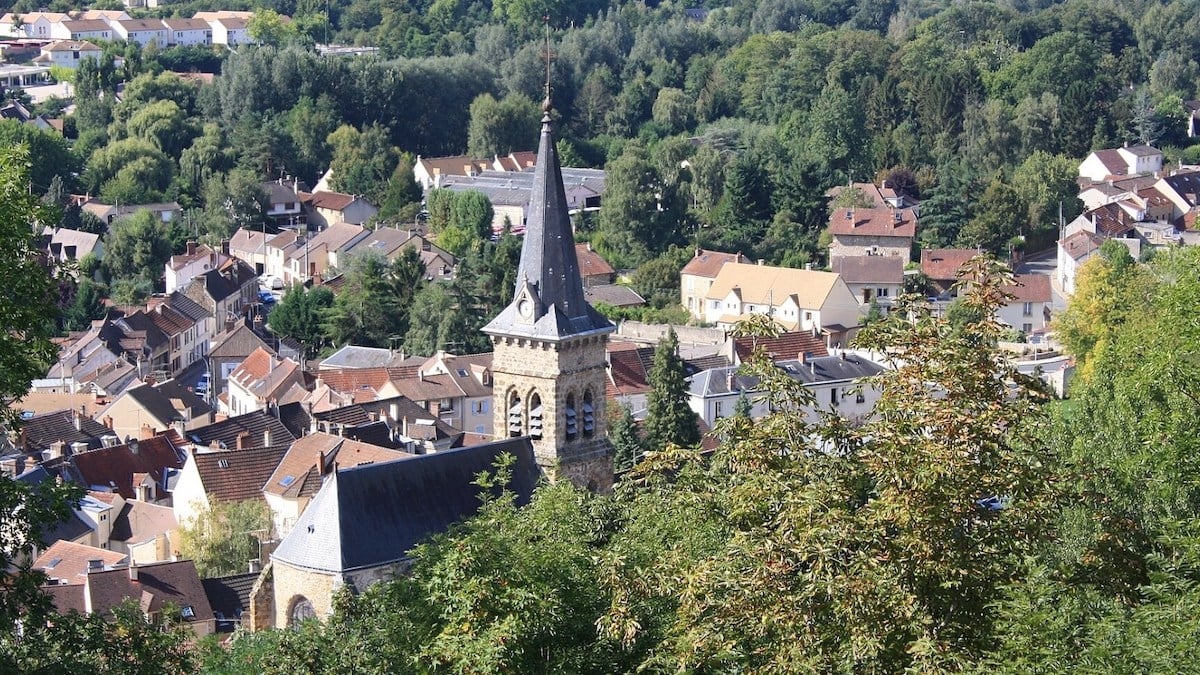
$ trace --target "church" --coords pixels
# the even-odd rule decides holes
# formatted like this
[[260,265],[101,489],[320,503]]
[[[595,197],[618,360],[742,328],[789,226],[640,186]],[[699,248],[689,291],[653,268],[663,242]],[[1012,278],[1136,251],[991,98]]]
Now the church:
[[408,552],[419,541],[477,512],[480,490],[473,477],[492,467],[501,453],[514,457],[510,487],[519,504],[528,503],[539,480],[567,480],[579,488],[604,493],[613,487],[613,457],[606,430],[605,395],[606,344],[615,327],[586,302],[553,132],[549,90],[547,86],[530,208],[512,302],[484,328],[494,347],[492,370],[495,441],[483,445],[334,470],[276,550],[252,591],[250,625],[255,629],[290,626],[307,618],[328,616],[334,593],[345,585],[357,590],[405,571],[410,563]]

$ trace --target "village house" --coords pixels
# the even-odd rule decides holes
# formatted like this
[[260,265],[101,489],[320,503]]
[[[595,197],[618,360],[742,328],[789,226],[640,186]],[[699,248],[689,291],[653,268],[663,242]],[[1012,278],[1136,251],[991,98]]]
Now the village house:
[[916,234],[917,220],[915,209],[832,207],[829,219],[829,228],[832,238],[829,249],[830,257],[875,256],[896,256],[907,262],[911,257],[912,245]]
[[144,48],[152,42],[161,47],[169,46],[168,30],[161,20],[153,19],[129,19],[109,22],[116,38],[135,43]]
[[967,261],[981,254],[982,249],[947,249],[922,249],[920,268],[921,273],[925,276],[929,284],[931,295],[943,299],[948,299],[956,295],[954,287],[959,280],[959,270],[965,265]]
[[844,334],[856,328],[862,313],[857,299],[839,275],[835,273],[739,263],[726,263],[720,270],[705,298],[705,321],[729,328],[750,314],[768,314],[788,330],[813,330]]
[[211,424],[213,411],[205,401],[173,380],[154,385],[146,384],[130,388],[114,398],[110,404],[99,413],[99,417],[119,438],[142,438],[172,429],[186,435],[186,431]]
[[258,287],[257,276],[252,268],[242,261],[231,258],[217,268],[203,273],[194,278],[183,287],[182,293],[207,311],[219,325],[228,320],[237,320],[243,317],[248,308],[258,301]]
[[48,66],[58,66],[75,70],[83,60],[89,58],[99,58],[103,51],[94,44],[85,40],[61,40],[42,47],[41,54],[34,62]]
[[[46,249],[53,260],[66,265],[77,263],[84,258],[90,255],[98,262],[103,258],[104,248],[100,235],[96,234],[64,228],[52,228],[46,227],[43,232],[43,237],[46,237]],[[78,276],[78,269],[71,269],[72,276]]]
[[127,554],[64,540],[59,540],[50,545],[33,563],[32,568],[44,572],[51,584],[82,584],[87,573],[91,571],[124,567],[128,562]]
[[165,18],[162,22],[167,32],[168,44],[172,46],[207,46],[213,44],[212,35],[212,29],[208,22],[194,18]]
[[695,318],[703,320],[705,316],[705,299],[721,267],[729,262],[750,263],[749,259],[739,253],[725,253],[697,248],[693,257],[685,265],[680,273],[681,287],[681,303]]
[[211,40],[213,45],[224,45],[230,48],[245,44],[256,44],[255,40],[251,37],[247,28],[250,19],[239,17],[226,17],[210,20],[209,25],[212,32]]
[[306,213],[310,230],[322,230],[338,223],[348,223],[362,226],[378,213],[378,208],[360,196],[328,191],[317,191],[310,194],[305,193],[302,197],[307,208]]
[[1112,178],[1145,174],[1154,174],[1163,170],[1163,155],[1161,151],[1148,145],[1128,145],[1120,148],[1098,150],[1089,154],[1079,167],[1079,176],[1095,182],[1102,182]]
[[[208,511],[218,502],[229,503],[263,499],[262,488],[288,450],[287,443],[275,443],[269,436],[265,438],[247,440],[244,444],[252,446],[226,450],[213,450],[206,448],[191,448],[174,488],[172,507],[177,522],[186,526]],[[257,533],[258,540],[271,539],[272,532]]]
[[839,256],[831,258],[830,265],[832,271],[840,276],[850,290],[863,306],[869,306],[873,303],[886,310],[903,293],[905,259],[898,256]]
[[1057,268],[1056,272],[1059,285],[1065,295],[1069,296],[1074,293],[1079,267],[1096,253],[1105,240],[1102,236],[1087,230],[1079,230],[1059,241],[1057,249]]
[[125,500],[138,499],[152,504],[169,500],[170,479],[184,465],[186,441],[173,428],[163,433],[139,439],[131,438],[123,442],[69,455],[64,469],[73,481],[94,490],[119,493]]
[[240,415],[267,408],[268,404],[282,405],[302,400],[306,394],[304,373],[295,361],[274,355],[265,348],[260,348],[245,359],[230,375],[228,382],[228,401],[220,400],[220,409],[230,415]]
[[1021,274],[1014,277],[1015,285],[1005,286],[1004,291],[1012,295],[1005,304],[997,309],[996,319],[1028,336],[1045,330],[1049,325],[1053,303],[1052,290],[1049,276],[1038,274]]
[[415,231],[386,227],[366,231],[365,236],[352,242],[348,252],[354,256],[368,251],[381,255],[390,262],[394,262],[408,249],[415,250],[424,267],[426,280],[448,281],[453,278],[457,262],[454,256]]
[[493,394],[491,371],[492,353],[461,355],[454,355],[440,350],[421,366],[420,370],[427,375],[445,375],[462,393],[461,403],[462,413],[458,428],[464,431],[490,437],[493,433],[493,411],[491,405]]
[[359,225],[343,222],[338,222],[323,229],[292,250],[282,277],[286,285],[305,283],[332,268],[342,269],[347,261],[347,255],[357,243],[368,236],[369,231]]
[[174,202],[133,205],[113,205],[105,204],[89,197],[85,196],[76,198],[82,210],[92,214],[105,223],[110,225],[117,219],[143,211],[149,211],[159,220],[164,223],[168,223],[181,216],[182,209],[178,203]]
[[112,619],[112,610],[127,599],[136,601],[149,620],[157,620],[169,607],[177,610],[184,625],[199,638],[215,632],[215,622],[213,614],[193,562],[188,560],[144,565],[136,565],[115,569],[88,569],[82,583],[49,586],[45,588],[58,612],[64,614],[74,611],[84,614],[95,614]]
[[230,254],[193,241],[187,241],[184,253],[172,255],[164,266],[165,289],[168,294],[173,292],[204,272],[218,268],[230,259]]
[[99,40],[113,40],[113,31],[108,22],[102,19],[69,19],[53,24],[51,31],[53,38],[66,41]]
[[575,246],[579,272],[585,289],[594,286],[613,284],[616,280],[616,271],[606,260],[593,250],[590,243],[582,243]]
[[244,228],[239,228],[230,239],[229,248],[230,255],[239,259],[251,266],[260,277],[265,274],[267,263],[267,253],[266,246],[267,240],[273,235],[268,235],[264,232],[256,231]]
[[284,229],[302,229],[306,227],[307,218],[303,207],[302,186],[298,178],[285,178],[281,176],[278,180],[262,182],[262,188],[267,196],[267,217],[273,221],[277,228]]
[[[835,355],[819,356],[803,353],[788,359],[776,361],[775,365],[814,394],[814,406],[804,406],[803,413],[809,422],[817,423],[823,413],[837,414],[853,424],[861,424],[869,418],[880,395],[880,391],[865,381],[881,372],[885,369],[862,353],[838,349]],[[768,406],[757,391],[760,383],[757,377],[740,373],[737,365],[703,371],[689,378],[689,406],[710,429],[720,419],[734,414],[740,398],[745,397],[751,406],[751,418],[758,418],[769,414]]]

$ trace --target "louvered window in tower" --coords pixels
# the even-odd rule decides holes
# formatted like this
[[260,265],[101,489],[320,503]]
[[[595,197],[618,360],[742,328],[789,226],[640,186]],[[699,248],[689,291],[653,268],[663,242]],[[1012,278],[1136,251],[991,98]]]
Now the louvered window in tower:
[[543,433],[543,408],[539,397],[535,394],[531,399],[529,417],[529,436],[535,440],[541,440]]
[[515,396],[510,401],[507,418],[508,424],[509,437],[518,437],[522,435],[522,412],[523,408],[521,400]]
[[574,440],[578,434],[578,425],[576,409],[576,401],[573,394],[567,397],[565,413],[565,427],[567,440]]
[[583,418],[583,433],[585,437],[591,437],[595,432],[594,409],[592,403],[592,396],[590,391],[584,395],[584,400],[582,408]]

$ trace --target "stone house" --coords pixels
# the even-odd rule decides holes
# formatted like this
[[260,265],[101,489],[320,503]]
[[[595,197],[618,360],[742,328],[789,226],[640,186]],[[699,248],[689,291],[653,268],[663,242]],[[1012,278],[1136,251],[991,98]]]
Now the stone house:
[[917,226],[916,210],[912,208],[835,208],[830,209],[829,228],[832,238],[829,249],[830,257],[849,256],[896,256],[907,262],[911,257],[911,252]]

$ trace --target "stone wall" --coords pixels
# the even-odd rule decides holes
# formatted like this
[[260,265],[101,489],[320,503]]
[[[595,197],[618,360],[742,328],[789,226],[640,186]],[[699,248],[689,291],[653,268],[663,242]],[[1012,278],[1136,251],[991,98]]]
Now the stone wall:
[[[621,339],[655,346],[659,340],[666,336],[668,326],[661,324],[649,324],[632,321],[624,321],[619,324],[616,334]],[[673,326],[678,337],[681,346],[707,345],[723,345],[728,337],[724,329],[690,326],[677,326]]]
[[275,626],[275,606],[273,567],[273,563],[268,563],[252,587],[249,598],[250,605],[248,614],[244,614],[242,625],[244,629],[252,632],[270,629]]
[[298,599],[305,598],[310,603],[317,617],[323,619],[331,613],[333,592],[341,585],[341,579],[332,574],[300,569],[281,563],[273,563],[274,587],[273,591],[274,627],[287,629],[292,608]]

